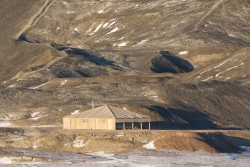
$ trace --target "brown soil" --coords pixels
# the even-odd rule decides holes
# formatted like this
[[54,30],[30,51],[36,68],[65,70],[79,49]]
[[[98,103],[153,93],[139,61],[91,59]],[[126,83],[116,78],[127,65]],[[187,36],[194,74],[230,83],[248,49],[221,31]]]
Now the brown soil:
[[[201,151],[213,153],[226,152],[232,152],[236,153],[243,150],[238,146],[250,146],[250,133],[247,131],[200,131],[196,132],[186,131],[156,131],[142,130],[128,131],[130,130],[122,131],[75,130],[63,130],[60,128],[46,128],[38,127],[36,128],[1,128],[0,131],[1,142],[0,147],[3,149],[19,148],[24,149],[33,149],[46,151],[59,152],[63,151],[68,152],[78,152],[82,153],[104,151],[107,153],[114,153],[129,152],[135,150],[145,150],[142,146],[152,141],[156,141],[154,143],[157,150],[163,149],[176,150],[197,151]],[[82,140],[84,145],[80,147],[74,147],[74,141],[78,141]]]
[[[99,1],[91,0],[87,1],[77,0],[63,1],[45,0],[24,0],[20,1],[12,0],[0,1],[0,121],[22,126],[49,125],[62,126],[62,117],[70,114],[76,110],[84,111],[91,108],[91,101],[95,100],[97,106],[108,104],[151,116],[152,120],[152,129],[159,130],[176,129],[201,130],[214,129],[250,129],[250,77],[249,72],[250,60],[249,56],[250,30],[249,12],[250,4],[249,0],[211,1],[199,1],[195,0],[183,1],[149,0],[127,1]],[[196,142],[201,146],[204,142],[210,146],[199,147],[185,146],[191,150],[220,150],[222,146],[213,147],[208,144],[214,139],[199,134],[200,137],[182,140],[182,144]],[[159,141],[162,148],[166,147],[174,148],[178,146],[165,146],[167,141],[171,141],[175,139],[167,136]],[[38,113],[39,119],[31,120],[33,113]],[[121,149],[131,149],[125,146],[121,143]],[[139,144],[135,142],[133,146],[137,148]],[[223,142],[229,142],[222,137]],[[103,13],[96,10],[103,10]]]
[[193,151],[191,152],[197,151],[201,151],[213,153],[218,153],[218,149],[217,151],[215,147],[214,149],[213,146],[209,145],[211,143],[206,143],[206,141],[199,135],[195,133],[191,132],[181,132],[176,134],[170,135],[168,136],[155,141],[155,145],[157,149],[161,149],[178,150]]

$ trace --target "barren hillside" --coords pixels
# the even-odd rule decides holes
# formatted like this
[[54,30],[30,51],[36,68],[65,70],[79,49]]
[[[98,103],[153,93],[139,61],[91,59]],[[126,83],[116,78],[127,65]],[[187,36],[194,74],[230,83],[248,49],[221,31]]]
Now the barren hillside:
[[63,116],[68,115],[76,110],[83,111],[90,108],[91,101],[95,99],[96,105],[109,104],[151,116],[153,120],[152,129],[241,129],[250,128],[250,77],[249,72],[250,56],[250,2],[246,0],[195,0],[183,1],[171,0],[167,1],[163,0],[112,1],[78,0],[39,0],[9,0],[0,2],[0,88],[0,120],[15,125],[54,125],[61,126]]

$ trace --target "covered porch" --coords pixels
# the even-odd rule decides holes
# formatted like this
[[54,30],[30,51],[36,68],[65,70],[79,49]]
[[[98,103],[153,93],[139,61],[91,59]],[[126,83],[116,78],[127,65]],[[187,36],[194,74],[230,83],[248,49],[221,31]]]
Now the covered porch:
[[128,118],[124,119],[116,119],[116,130],[126,130],[139,129],[143,130],[141,129],[146,129],[150,130],[151,129],[150,125],[151,119],[150,117],[145,117],[143,118],[136,118],[126,119]]
[[130,123],[116,123],[116,130],[125,130],[140,129],[146,129],[150,130],[150,122],[145,123],[144,121],[144,123],[140,122],[141,123],[137,122],[134,122]]

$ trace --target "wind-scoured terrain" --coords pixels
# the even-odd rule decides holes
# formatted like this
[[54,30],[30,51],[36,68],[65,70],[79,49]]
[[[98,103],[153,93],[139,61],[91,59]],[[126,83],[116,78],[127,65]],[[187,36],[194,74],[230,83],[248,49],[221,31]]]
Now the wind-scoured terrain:
[[[249,41],[249,4],[248,0],[214,1],[160,1],[80,1],[76,0],[64,1],[26,1],[18,2],[14,1],[2,1],[1,28],[1,70],[0,75],[1,81],[1,121],[10,121],[14,124],[61,125],[61,118],[76,110],[83,111],[90,108],[91,101],[95,100],[97,105],[106,104],[114,105],[122,108],[126,107],[130,110],[149,115],[158,123],[153,124],[153,128],[170,129],[183,129],[249,128],[250,93],[249,86]],[[39,119],[33,119],[34,113],[38,113]],[[15,8],[11,14],[6,13]]]
[[[186,1],[168,0],[146,0],[128,1],[108,0],[104,1],[60,0],[6,0],[0,2],[0,127],[41,127],[62,126],[62,117],[75,112],[81,112],[91,108],[91,101],[95,100],[96,106],[108,104],[152,117],[151,129],[166,130],[172,129],[187,130],[220,130],[246,130],[250,128],[250,77],[249,73],[250,61],[250,2],[246,0],[190,0]],[[249,136],[241,134],[240,138],[244,139],[244,146],[250,146]],[[14,142],[14,145],[1,145],[16,148],[15,141],[2,136],[4,141]],[[22,148],[32,148],[26,142]],[[235,143],[230,139],[229,143]],[[177,146],[171,149],[181,148]],[[217,152],[223,152],[216,148]]]

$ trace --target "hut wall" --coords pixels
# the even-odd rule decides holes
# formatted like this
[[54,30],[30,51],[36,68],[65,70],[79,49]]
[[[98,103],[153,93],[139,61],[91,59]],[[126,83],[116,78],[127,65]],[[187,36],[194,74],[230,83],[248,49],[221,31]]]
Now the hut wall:
[[115,130],[116,128],[116,126],[115,119],[109,118],[63,118],[63,128],[66,129],[100,129]]
[[70,118],[63,118],[63,129],[70,129]]

